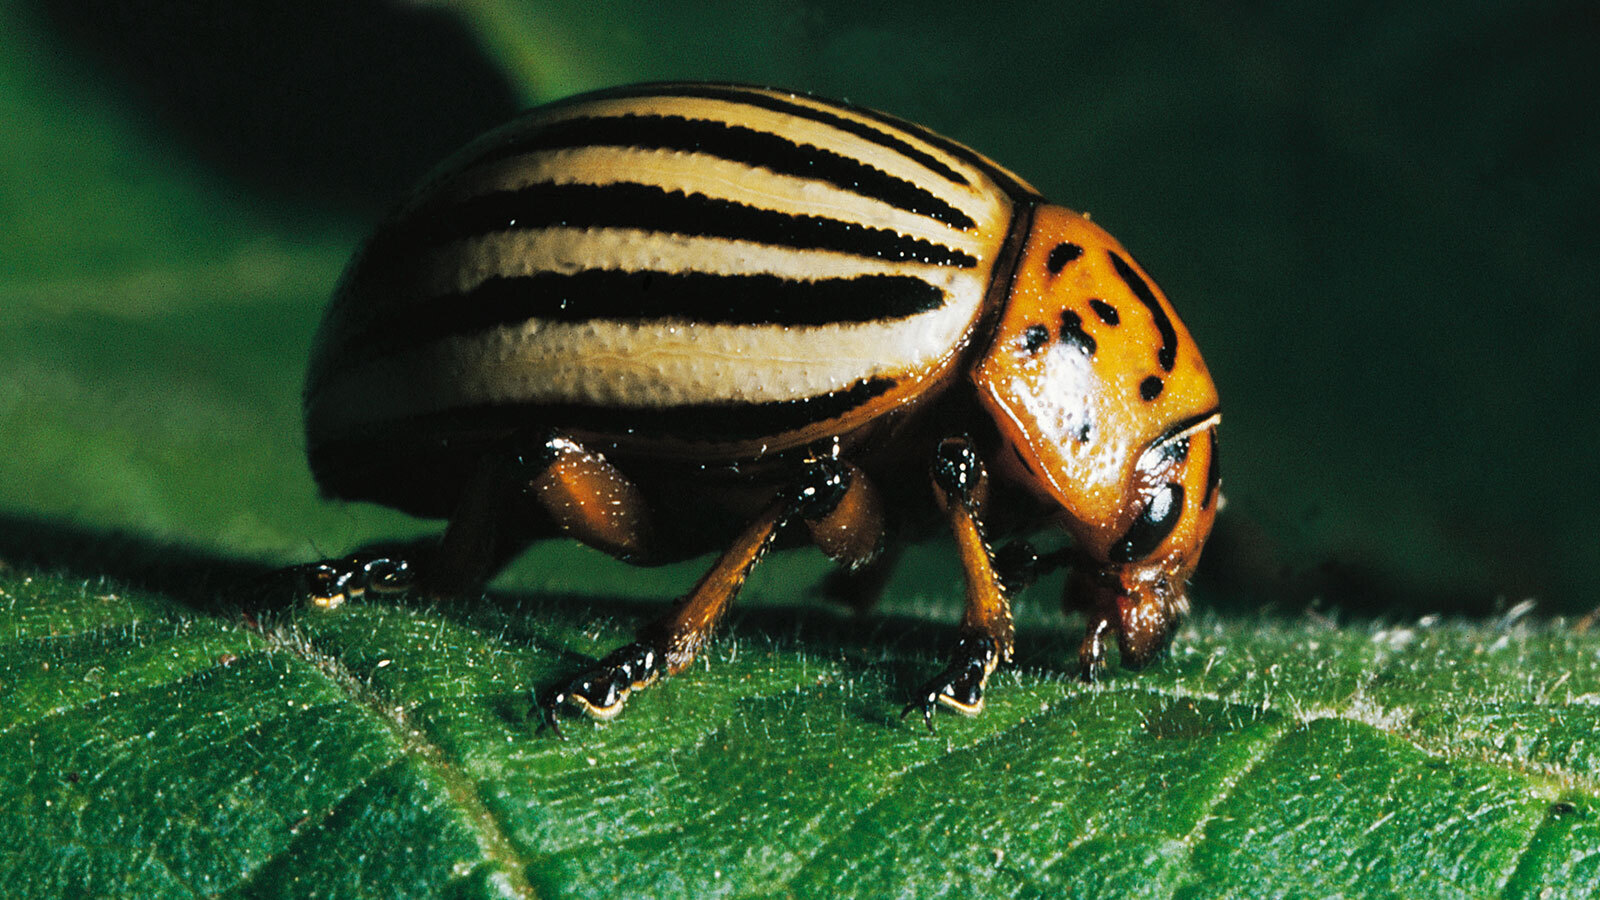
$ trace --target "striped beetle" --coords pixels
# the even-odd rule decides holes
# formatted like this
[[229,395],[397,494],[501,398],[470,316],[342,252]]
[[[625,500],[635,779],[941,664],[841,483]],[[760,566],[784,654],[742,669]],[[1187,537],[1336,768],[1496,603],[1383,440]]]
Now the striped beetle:
[[[1009,594],[1049,562],[1071,562],[1067,599],[1089,612],[1079,665],[1092,678],[1114,632],[1124,666],[1140,667],[1162,650],[1187,605],[1184,588],[1216,515],[1218,395],[1197,348],[1165,297],[1113,237],[973,150],[884,113],[798,94],[739,85],[680,83],[606,89],[545,106],[481,138],[440,168],[355,256],[324,318],[309,371],[304,403],[309,462],[323,493],[450,519],[440,544],[418,569],[422,588],[439,595],[471,594],[530,540],[564,534],[626,561],[648,566],[722,548],[722,555],[697,585],[627,646],[539,698],[547,725],[567,703],[601,720],[617,714],[630,692],[690,663],[762,554],[781,534],[815,543],[863,585],[886,565],[885,542],[942,524],[953,532],[966,579],[966,609],[951,663],[908,704],[931,724],[936,705],[976,714],[987,678],[1013,651]],[[1072,546],[1042,561],[1022,542],[994,553],[988,536],[1050,523],[1065,528]],[[375,570],[389,583],[405,565],[352,558],[319,567],[342,592]]]

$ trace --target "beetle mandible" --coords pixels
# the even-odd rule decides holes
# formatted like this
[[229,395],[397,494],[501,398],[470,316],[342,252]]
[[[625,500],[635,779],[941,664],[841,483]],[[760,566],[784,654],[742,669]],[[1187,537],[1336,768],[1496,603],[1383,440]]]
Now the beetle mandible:
[[[539,698],[548,724],[569,704],[601,720],[617,714],[630,692],[685,667],[702,647],[760,556],[780,537],[812,542],[864,584],[902,539],[941,524],[954,535],[967,586],[965,611],[950,665],[918,691],[906,711],[980,711],[986,678],[1013,653],[1009,595],[1038,567],[1027,549],[997,554],[994,536],[1053,523],[1070,534],[1068,600],[1089,614],[1079,665],[1092,678],[1114,636],[1123,666],[1141,667],[1166,647],[1218,506],[1218,393],[1193,341],[1168,301],[1129,253],[1087,217],[1048,203],[1025,181],[965,146],[887,114],[791,92],[731,84],[668,83],[609,89],[546,105],[479,139],[438,169],[360,250],[346,271],[318,335],[303,398],[309,461],[324,495],[377,502],[450,521],[436,550],[415,566],[420,587],[440,595],[471,594],[529,541],[564,534],[633,564],[653,565],[719,549],[722,554],[696,586],[626,646]],[[338,591],[405,584],[410,571],[401,561],[351,559],[318,567]]]

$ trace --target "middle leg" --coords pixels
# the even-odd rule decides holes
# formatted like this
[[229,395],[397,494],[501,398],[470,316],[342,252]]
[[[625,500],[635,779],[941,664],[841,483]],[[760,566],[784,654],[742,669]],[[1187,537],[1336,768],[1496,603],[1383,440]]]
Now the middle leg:
[[665,616],[642,629],[636,641],[602,658],[593,668],[567,683],[545,693],[539,700],[544,723],[559,732],[557,709],[570,703],[595,720],[607,720],[619,713],[630,693],[687,667],[708,640],[722,616],[783,525],[797,518],[807,523],[814,541],[836,560],[846,565],[868,562],[880,544],[882,523],[876,494],[864,475],[853,464],[832,458],[810,460],[796,483],[781,491],[744,529],[689,593],[675,603]]
[[1008,597],[993,553],[984,535],[980,514],[987,491],[986,473],[968,438],[946,438],[936,451],[931,474],[936,494],[954,536],[966,580],[966,604],[957,644],[947,668],[920,688],[902,714],[920,710],[931,732],[935,707],[941,705],[970,716],[982,711],[985,681],[1000,663],[1012,660],[1014,629]]

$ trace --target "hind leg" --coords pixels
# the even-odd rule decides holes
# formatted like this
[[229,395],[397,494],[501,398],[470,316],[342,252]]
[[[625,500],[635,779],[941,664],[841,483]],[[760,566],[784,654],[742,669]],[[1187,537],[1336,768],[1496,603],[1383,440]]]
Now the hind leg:
[[403,558],[362,554],[298,568],[297,575],[314,604],[330,608],[365,592],[400,593],[415,587],[436,598],[471,597],[527,545],[530,535],[513,517],[532,500],[554,530],[629,562],[649,556],[653,543],[648,507],[637,487],[603,458],[565,435],[550,431],[506,456],[485,459],[466,484],[437,547],[419,553],[415,563]]
[[543,512],[556,531],[625,561],[636,561],[649,554],[653,539],[648,507],[639,489],[600,454],[594,453],[575,440],[555,431],[527,444],[509,461],[488,461],[464,493],[441,542],[438,554],[423,579],[424,587],[441,596],[461,596],[475,592],[527,544],[526,532],[509,527],[510,514],[531,501]]

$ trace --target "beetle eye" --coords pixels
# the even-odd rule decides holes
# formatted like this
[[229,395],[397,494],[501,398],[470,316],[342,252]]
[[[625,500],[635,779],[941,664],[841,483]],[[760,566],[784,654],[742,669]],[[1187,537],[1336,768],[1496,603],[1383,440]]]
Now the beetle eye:
[[1160,487],[1151,497],[1138,517],[1123,536],[1110,549],[1108,556],[1111,562],[1129,563],[1142,558],[1154,552],[1175,528],[1181,517],[1183,506],[1184,491],[1181,483],[1169,482]]

